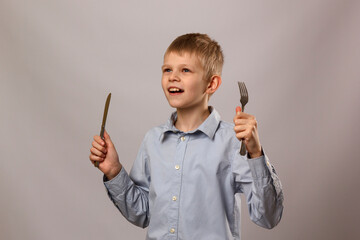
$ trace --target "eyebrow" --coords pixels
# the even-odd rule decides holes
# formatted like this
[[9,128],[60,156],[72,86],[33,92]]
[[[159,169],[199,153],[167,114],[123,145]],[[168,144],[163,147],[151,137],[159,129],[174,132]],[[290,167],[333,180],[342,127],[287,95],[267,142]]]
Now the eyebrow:
[[[184,67],[190,68],[195,66],[191,66],[190,64],[181,64],[177,67],[183,68]],[[168,64],[165,64],[161,66],[162,70],[164,68],[171,67],[172,67],[172,66]]]

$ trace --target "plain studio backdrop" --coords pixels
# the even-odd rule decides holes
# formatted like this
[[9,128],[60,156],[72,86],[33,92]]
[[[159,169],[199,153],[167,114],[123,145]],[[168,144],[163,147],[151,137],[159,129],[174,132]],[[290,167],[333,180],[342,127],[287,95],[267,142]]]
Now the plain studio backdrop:
[[360,2],[339,0],[295,1],[167,1],[32,0],[0,0],[0,133],[1,160],[0,171],[0,239],[144,239],[146,231],[127,222],[109,200],[102,182],[102,175],[88,160],[92,137],[99,134],[105,100],[108,93],[112,93],[107,126],[125,169],[130,170],[143,137],[147,130],[166,121],[172,111],[163,94],[160,83],[163,53],[174,38],[188,32],[207,33],[219,42],[224,52],[223,84],[210,101],[226,121],[231,121],[240,98],[236,81],[244,81],[248,87],[250,98],[246,110],[258,118],[261,142],[275,167],[282,181],[285,197],[283,219],[274,230],[263,229],[250,222],[246,204],[242,201],[242,237],[247,240],[262,239],[272,240],[307,239],[359,239],[359,175],[360,57]]

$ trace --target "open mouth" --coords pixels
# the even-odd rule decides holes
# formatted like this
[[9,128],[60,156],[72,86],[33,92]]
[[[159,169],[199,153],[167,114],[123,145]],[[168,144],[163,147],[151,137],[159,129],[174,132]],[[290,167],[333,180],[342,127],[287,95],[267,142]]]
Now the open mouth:
[[184,92],[184,90],[174,87],[170,87],[168,90],[169,92],[173,94],[180,93]]

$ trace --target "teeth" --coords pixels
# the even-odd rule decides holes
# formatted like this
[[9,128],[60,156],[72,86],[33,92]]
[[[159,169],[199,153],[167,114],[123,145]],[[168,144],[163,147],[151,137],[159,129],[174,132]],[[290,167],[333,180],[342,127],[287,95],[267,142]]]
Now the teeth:
[[181,90],[177,88],[170,88],[169,91],[174,92],[180,92]]

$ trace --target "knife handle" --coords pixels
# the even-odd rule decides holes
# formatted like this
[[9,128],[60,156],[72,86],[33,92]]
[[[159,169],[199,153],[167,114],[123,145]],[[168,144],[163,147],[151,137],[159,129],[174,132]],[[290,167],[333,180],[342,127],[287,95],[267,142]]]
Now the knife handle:
[[243,156],[246,154],[246,150],[244,141],[242,141],[241,144],[240,154]]

